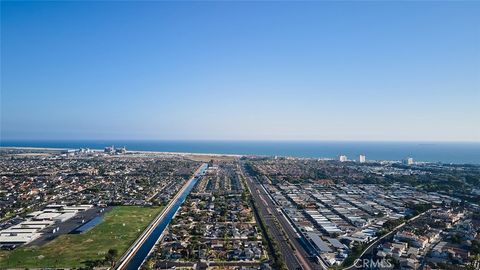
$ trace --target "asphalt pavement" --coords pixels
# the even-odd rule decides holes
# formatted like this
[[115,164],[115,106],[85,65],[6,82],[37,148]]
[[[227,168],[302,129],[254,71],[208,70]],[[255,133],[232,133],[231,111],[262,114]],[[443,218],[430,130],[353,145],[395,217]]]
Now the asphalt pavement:
[[[82,212],[78,212],[75,216],[61,223],[56,223],[46,228],[41,231],[42,235],[38,238],[31,242],[26,245],[28,246],[41,246],[63,234],[67,234],[86,223],[95,217],[103,215],[107,211],[112,208],[106,208],[104,212],[100,213],[100,207],[93,207],[89,209]],[[53,228],[58,228],[57,232],[53,233]],[[84,223],[81,221],[84,220]]]

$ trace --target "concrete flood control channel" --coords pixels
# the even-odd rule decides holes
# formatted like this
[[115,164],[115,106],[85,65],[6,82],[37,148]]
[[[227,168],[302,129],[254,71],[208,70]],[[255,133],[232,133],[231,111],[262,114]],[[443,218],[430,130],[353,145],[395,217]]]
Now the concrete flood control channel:
[[139,269],[153,248],[176,213],[200,178],[205,172],[208,167],[208,164],[203,164],[196,172],[194,176],[190,179],[165,210],[160,216],[160,218],[153,229],[150,229],[146,235],[141,235],[146,238],[139,243],[135,244],[127,253],[116,268],[117,269],[135,270]]

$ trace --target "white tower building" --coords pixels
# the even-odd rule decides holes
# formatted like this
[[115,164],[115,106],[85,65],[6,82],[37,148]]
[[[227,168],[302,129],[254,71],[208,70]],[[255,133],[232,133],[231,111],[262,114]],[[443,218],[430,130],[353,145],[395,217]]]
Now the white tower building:
[[403,160],[403,162],[404,164],[409,165],[413,165],[414,163],[414,159],[411,157],[409,157]]
[[407,164],[409,165],[413,165],[414,163],[414,162],[413,158],[409,157],[407,160]]

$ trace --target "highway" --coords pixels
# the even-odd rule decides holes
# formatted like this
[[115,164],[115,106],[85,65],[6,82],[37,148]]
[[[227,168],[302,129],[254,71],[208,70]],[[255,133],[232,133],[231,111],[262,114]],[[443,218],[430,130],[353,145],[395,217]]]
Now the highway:
[[[309,256],[300,243],[298,235],[283,214],[279,211],[277,211],[277,207],[258,181],[254,180],[245,170],[241,170],[242,174],[245,176],[247,185],[252,195],[256,205],[261,215],[265,221],[267,227],[269,227],[274,241],[276,241],[287,266],[290,269],[301,269],[308,270],[327,269],[327,266],[321,266],[310,260]],[[285,236],[282,232],[285,232]]]

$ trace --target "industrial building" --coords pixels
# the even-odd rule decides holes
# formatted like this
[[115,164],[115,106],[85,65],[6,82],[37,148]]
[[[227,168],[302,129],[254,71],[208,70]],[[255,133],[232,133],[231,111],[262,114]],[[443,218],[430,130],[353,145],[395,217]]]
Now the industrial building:
[[64,222],[73,217],[78,213],[89,209],[93,207],[93,205],[81,205],[71,206],[51,204],[46,206],[46,208],[40,211],[35,211],[26,215],[26,220],[20,223],[3,230],[0,230],[0,247],[14,247],[17,245],[26,244],[40,237],[44,229],[55,224]]

